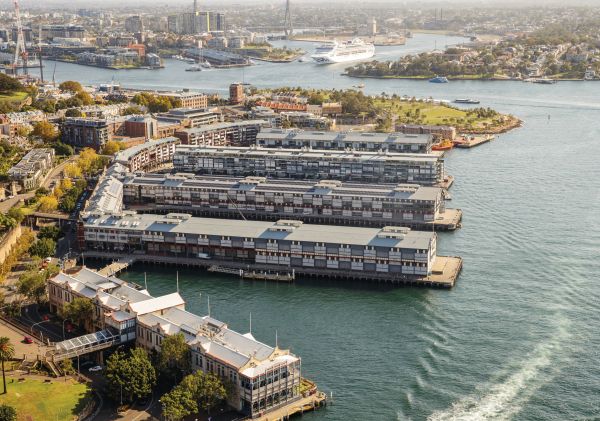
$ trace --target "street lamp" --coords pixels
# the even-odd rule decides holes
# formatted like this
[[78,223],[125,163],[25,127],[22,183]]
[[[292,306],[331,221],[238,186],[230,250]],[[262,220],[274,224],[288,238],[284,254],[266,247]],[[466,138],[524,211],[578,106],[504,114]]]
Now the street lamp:
[[[33,324],[30,329],[31,329],[31,333],[33,334],[34,332],[34,328],[35,326],[40,324],[42,323],[49,322],[49,320],[43,320],[39,322]],[[42,334],[41,330],[40,329],[40,334]]]
[[62,323],[62,335],[64,341],[65,339],[65,322],[71,320],[67,318],[68,319],[64,319]]

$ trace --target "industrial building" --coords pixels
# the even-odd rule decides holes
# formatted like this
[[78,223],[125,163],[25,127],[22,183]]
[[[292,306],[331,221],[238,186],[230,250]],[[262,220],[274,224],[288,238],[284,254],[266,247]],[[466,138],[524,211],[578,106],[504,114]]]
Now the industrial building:
[[444,161],[439,155],[427,154],[408,154],[381,152],[356,152],[329,150],[313,150],[277,149],[250,147],[219,147],[179,145],[176,150],[174,158],[174,167],[177,172],[191,172],[208,175],[253,176],[264,176],[272,178],[313,179],[332,179],[376,183],[407,183],[434,186],[444,182]]

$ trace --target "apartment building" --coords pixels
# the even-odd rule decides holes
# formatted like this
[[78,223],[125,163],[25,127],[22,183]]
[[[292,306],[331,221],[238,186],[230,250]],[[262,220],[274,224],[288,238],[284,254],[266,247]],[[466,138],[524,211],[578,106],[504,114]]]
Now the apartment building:
[[205,176],[196,176],[192,174],[126,174],[121,176],[123,202],[125,206],[160,212],[185,212],[200,216],[234,218],[245,218],[255,220],[299,219],[306,223],[360,226],[378,226],[393,225],[430,228],[433,221],[446,211],[442,188],[427,187],[411,184],[371,184],[343,183],[338,180],[305,181],[268,179],[254,176],[244,178]]
[[306,131],[295,129],[262,129],[257,136],[257,145],[262,147],[295,149],[296,148],[307,148],[327,150],[387,151],[401,153],[430,153],[433,142],[433,136],[429,134],[377,133],[363,132]]
[[162,165],[169,164],[173,161],[176,145],[180,143],[180,139],[173,137],[169,137],[161,139],[154,140],[143,143],[124,150],[118,153],[115,158],[115,162],[124,166],[130,171],[134,172],[139,171],[144,171],[156,168]]
[[[386,280],[392,282],[416,281],[431,274],[436,257],[437,234],[427,231],[413,231],[405,227],[388,226],[379,228],[309,225],[296,220],[280,220],[276,222],[199,218],[186,214],[171,213],[166,215],[139,214],[129,211],[108,214],[91,209],[83,215],[79,229],[80,248],[89,250],[122,253],[142,253],[152,256],[163,256],[192,259],[205,265],[223,264],[240,269],[294,271],[299,274],[318,276],[375,280]],[[201,261],[197,256],[209,256]]]
[[425,154],[413,154],[370,152],[354,152],[330,150],[305,150],[238,147],[225,148],[204,146],[180,145],[176,149],[174,160],[174,169],[179,172],[192,172],[205,175],[254,176],[264,176],[272,178],[311,179],[334,179],[348,181],[386,183],[407,183],[434,186],[444,181],[444,161],[439,155]]
[[248,120],[236,122],[212,124],[200,127],[185,129],[176,132],[175,136],[179,138],[182,144],[188,145],[209,146],[247,146],[255,144],[257,135],[261,127],[269,123],[263,120]]
[[38,187],[46,174],[52,168],[55,155],[54,149],[50,148],[38,148],[30,151],[15,165],[8,170],[8,177],[19,184],[24,191],[32,190]]
[[179,108],[191,108],[195,109],[208,107],[208,96],[202,93],[185,91],[180,92],[159,92],[158,95],[162,97],[166,97],[172,99],[180,101]]
[[168,112],[157,114],[157,119],[164,122],[178,123],[186,127],[193,128],[200,127],[200,126],[222,122],[222,115],[216,107],[212,109],[208,108],[176,108],[168,111]]

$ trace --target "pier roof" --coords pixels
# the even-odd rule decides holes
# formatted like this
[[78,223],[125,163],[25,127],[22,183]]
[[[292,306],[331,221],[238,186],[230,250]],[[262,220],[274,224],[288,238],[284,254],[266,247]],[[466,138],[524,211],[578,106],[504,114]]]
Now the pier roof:
[[391,247],[410,249],[428,249],[429,245],[435,234],[431,232],[406,230],[402,235],[390,236],[381,235],[385,229],[323,225],[299,224],[293,227],[280,225],[271,222],[238,220],[229,220],[193,217],[186,214],[169,214],[165,216],[161,215],[128,213],[117,215],[92,215],[83,220],[86,227],[103,227],[117,230],[121,229],[167,233],[246,238],[283,240],[313,243],[318,242],[323,243]]

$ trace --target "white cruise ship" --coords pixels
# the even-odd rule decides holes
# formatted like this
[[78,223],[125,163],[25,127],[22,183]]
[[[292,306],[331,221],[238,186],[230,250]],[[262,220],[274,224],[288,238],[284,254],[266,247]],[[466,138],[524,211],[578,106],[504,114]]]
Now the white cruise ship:
[[369,43],[364,43],[360,38],[355,38],[355,39],[341,43],[335,42],[318,46],[315,52],[311,57],[316,63],[322,64],[339,63],[367,59],[373,57],[375,53],[375,48],[373,44]]

